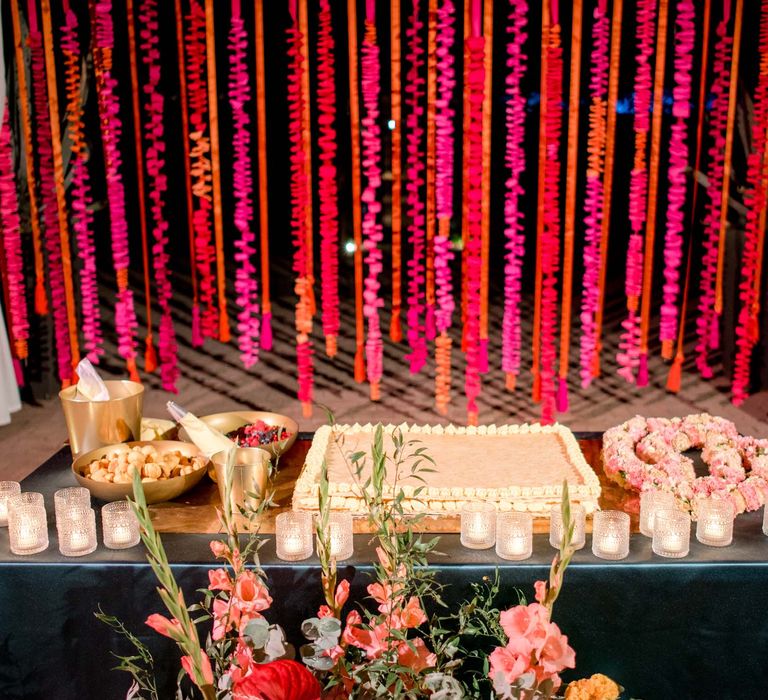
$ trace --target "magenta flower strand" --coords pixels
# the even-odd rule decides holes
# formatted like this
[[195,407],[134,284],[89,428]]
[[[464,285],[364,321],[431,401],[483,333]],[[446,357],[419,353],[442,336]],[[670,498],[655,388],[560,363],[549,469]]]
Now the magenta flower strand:
[[589,387],[593,378],[593,363],[597,346],[596,316],[599,304],[599,278],[601,262],[601,242],[604,196],[603,180],[607,122],[607,93],[609,62],[608,55],[610,36],[610,25],[607,13],[607,0],[598,0],[593,15],[590,90],[591,101],[589,117],[587,181],[584,206],[585,242],[583,252],[584,270],[581,299],[580,374],[582,387]]
[[62,261],[62,252],[55,187],[51,129],[48,103],[42,35],[38,23],[37,10],[34,0],[28,2],[30,66],[35,122],[35,130],[42,211],[42,223],[44,227],[44,242],[47,259],[58,373],[60,382],[67,386],[72,377],[72,353],[70,343]]
[[715,310],[716,286],[716,274],[720,233],[720,221],[725,159],[725,137],[727,126],[730,80],[730,69],[733,38],[727,33],[728,17],[724,17],[717,27],[716,32],[718,38],[714,53],[712,94],[713,100],[709,121],[711,144],[708,151],[709,163],[706,213],[704,220],[703,252],[700,279],[700,291],[696,324],[696,365],[703,378],[709,379],[714,375],[709,363],[709,353],[719,346],[719,320]]
[[82,329],[86,354],[91,363],[96,363],[104,352],[97,278],[94,238],[91,188],[88,168],[81,100],[81,68],[82,58],[78,38],[78,26],[77,15],[67,6],[65,12],[65,22],[61,29],[61,46],[65,64],[67,104],[67,126],[69,138],[72,144],[70,161],[72,216],[72,228],[75,235],[77,254],[82,263],[78,275],[82,315]]
[[166,147],[163,118],[164,114],[164,97],[160,91],[161,71],[161,56],[159,48],[158,0],[141,0],[139,15],[141,26],[139,48],[148,78],[143,90],[146,97],[142,105],[144,112],[144,131],[147,144],[145,155],[145,166],[149,177],[148,190],[153,239],[152,256],[156,290],[156,299],[161,311],[158,335],[158,353],[160,361],[160,372],[163,389],[175,393],[179,373],[177,355],[177,342],[170,307],[173,293],[168,266],[169,224],[165,216],[165,197],[168,187],[165,157]]
[[525,193],[521,181],[525,168],[524,131],[526,98],[521,89],[521,82],[526,72],[527,60],[523,47],[528,38],[526,33],[528,6],[527,0],[510,0],[509,23],[507,31],[510,36],[507,43],[506,110],[505,118],[506,128],[505,166],[509,169],[505,186],[504,215],[506,241],[504,291],[505,300],[502,327],[502,370],[507,374],[507,386],[514,386],[520,370],[521,358],[521,337],[520,314],[523,257],[525,252],[524,215],[521,200]]
[[138,374],[135,368],[137,322],[134,308],[132,292],[128,286],[128,274],[130,259],[124,185],[121,172],[122,160],[119,143],[122,132],[119,101],[117,94],[117,81],[112,74],[112,51],[114,47],[114,32],[110,2],[96,1],[94,7],[93,48],[97,74],[98,101],[106,174],[107,196],[109,205],[113,263],[118,283],[118,289],[115,307],[115,322],[118,338],[118,353],[126,360],[133,379],[138,380]]
[[237,316],[238,344],[241,360],[247,369],[258,361],[260,324],[258,290],[254,260],[256,253],[256,238],[253,228],[254,211],[253,196],[253,167],[250,153],[251,137],[249,126],[251,120],[245,108],[252,98],[247,63],[247,34],[241,14],[240,0],[232,0],[232,13],[228,44],[229,48],[229,101],[232,112],[233,126],[233,188],[235,199],[234,223],[240,237],[235,243],[236,250],[235,259],[237,263],[235,285],[236,299],[239,309]]
[[383,270],[383,257],[381,247],[383,240],[383,229],[380,217],[382,207],[378,193],[381,183],[381,157],[382,147],[379,120],[380,113],[378,104],[381,88],[381,72],[379,50],[376,40],[375,20],[372,11],[366,17],[364,38],[362,44],[361,80],[364,115],[361,121],[362,159],[362,171],[366,181],[361,197],[365,209],[362,220],[362,233],[367,273],[364,283],[364,301],[363,310],[367,323],[366,352],[366,367],[372,400],[378,400],[383,369],[383,343],[380,325],[379,310],[383,305],[383,300],[379,295],[380,286],[379,277]]
[[672,347],[677,335],[678,319],[679,270],[683,254],[684,209],[687,185],[685,171],[688,164],[688,118],[690,114],[691,86],[691,73],[695,40],[695,8],[692,0],[680,0],[677,4],[674,62],[673,114],[675,118],[670,141],[670,160],[668,174],[669,183],[666,233],[664,241],[664,280],[660,322],[660,336],[662,343],[662,354],[666,357],[671,357]]
[[334,53],[335,45],[332,30],[332,18],[329,0],[320,0],[318,22],[317,57],[318,84],[317,91],[319,171],[318,176],[320,253],[321,259],[321,310],[322,326],[326,341],[326,352],[331,357],[336,355],[337,338],[340,328],[338,277],[339,234],[337,170],[335,161],[337,151],[335,65]]
[[424,114],[425,80],[423,73],[425,51],[421,34],[423,23],[419,18],[420,5],[419,0],[412,0],[412,12],[407,30],[408,50],[407,59],[409,66],[405,84],[407,116],[405,124],[406,130],[406,193],[407,212],[409,219],[408,230],[412,256],[407,260],[408,280],[407,286],[408,306],[406,317],[408,326],[406,337],[411,351],[406,357],[410,362],[410,371],[417,374],[426,363],[427,349],[425,330],[425,290],[426,232],[425,202],[421,195],[425,182],[424,130],[422,120]]
[[16,186],[8,103],[6,103],[0,133],[0,230],[5,258],[9,304],[10,332],[15,358],[26,359],[28,352],[27,343],[29,336],[29,322],[26,297],[23,254],[18,197]]
[[644,232],[646,218],[648,177],[646,158],[647,142],[651,124],[650,113],[653,90],[652,62],[655,41],[657,0],[640,0],[637,13],[636,40],[637,47],[636,60],[637,67],[634,83],[634,112],[635,152],[633,168],[630,175],[629,216],[631,230],[626,259],[625,292],[627,297],[628,316],[622,323],[623,330],[620,341],[620,348],[617,354],[618,374],[631,383],[635,383],[640,361],[640,330],[639,301],[642,290]]

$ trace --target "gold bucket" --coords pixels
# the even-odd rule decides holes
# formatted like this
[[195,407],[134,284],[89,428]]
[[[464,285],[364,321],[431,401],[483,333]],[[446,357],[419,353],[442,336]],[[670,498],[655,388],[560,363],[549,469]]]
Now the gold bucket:
[[73,456],[101,447],[129,441],[140,440],[144,389],[142,384],[128,380],[106,380],[105,384],[109,394],[109,399],[105,401],[91,401],[78,394],[76,385],[62,390],[59,394],[68,430],[71,451]]
[[[266,492],[269,471],[270,453],[260,448],[235,448],[234,471],[232,480],[231,497],[232,511],[238,523],[242,523],[242,519],[238,517],[240,507],[255,510],[261,502]],[[215,471],[217,483],[221,499],[223,504],[225,497],[225,473],[228,451],[221,451],[214,454],[211,458]]]

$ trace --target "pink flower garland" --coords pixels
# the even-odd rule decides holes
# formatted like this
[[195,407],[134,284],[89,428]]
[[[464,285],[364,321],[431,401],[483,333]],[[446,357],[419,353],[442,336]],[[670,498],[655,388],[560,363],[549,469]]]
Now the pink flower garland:
[[473,27],[474,32],[465,41],[467,53],[466,84],[469,105],[468,146],[468,158],[464,168],[468,182],[467,205],[466,272],[466,310],[465,333],[466,349],[465,392],[467,400],[467,420],[470,425],[477,425],[479,409],[476,400],[481,390],[480,363],[481,359],[480,338],[481,257],[482,193],[482,108],[484,96],[484,62],[485,40],[479,33],[479,27]]
[[767,194],[765,184],[764,160],[766,153],[766,130],[768,126],[768,2],[763,2],[760,26],[760,72],[754,98],[754,118],[752,126],[752,149],[747,158],[747,192],[745,196],[745,205],[747,212],[739,289],[740,307],[736,332],[736,353],[732,385],[732,402],[738,406],[749,396],[752,351],[759,335],[757,312],[759,301],[755,288],[756,275],[763,261],[759,257],[759,239],[765,232],[760,230],[761,212],[765,210]]
[[15,358],[25,359],[28,354],[29,323],[26,299],[23,253],[21,235],[18,200],[15,177],[8,104],[6,103],[0,134],[0,229],[5,257],[10,319],[10,332]]
[[36,127],[35,132],[37,149],[42,210],[42,221],[45,233],[44,239],[48,260],[48,269],[59,380],[66,385],[72,379],[72,361],[62,263],[62,253],[54,175],[51,127],[49,114],[42,37],[38,24],[37,9],[34,0],[28,2],[30,68]]
[[72,226],[76,239],[78,256],[83,263],[78,275],[80,289],[84,346],[89,360],[95,364],[104,352],[100,313],[93,226],[92,200],[85,142],[82,106],[80,102],[81,80],[81,55],[78,38],[78,26],[77,15],[67,6],[65,12],[65,23],[62,27],[61,45],[65,63],[66,81],[68,133],[72,144],[72,155],[70,159],[72,206]]
[[719,38],[715,47],[713,71],[714,77],[712,92],[714,98],[710,114],[710,134],[712,142],[709,151],[710,165],[708,175],[709,185],[707,189],[708,200],[704,225],[704,252],[702,262],[699,304],[699,314],[696,320],[697,335],[696,354],[696,364],[702,376],[707,379],[713,376],[708,357],[710,351],[719,346],[718,319],[715,309],[715,287],[720,231],[720,222],[725,154],[725,137],[728,113],[731,55],[733,39],[727,32],[728,17],[724,17],[718,25],[716,32]]
[[559,269],[560,239],[560,165],[559,154],[562,129],[562,75],[563,71],[562,50],[560,43],[560,27],[557,17],[557,1],[553,0],[553,25],[549,31],[547,54],[547,83],[545,133],[547,159],[544,171],[544,222],[541,251],[542,285],[541,312],[541,421],[546,424],[553,422],[556,405],[555,396],[555,363],[556,359],[555,336],[558,318],[557,307],[557,273]]
[[195,234],[195,262],[199,280],[200,318],[193,317],[192,342],[195,346],[202,345],[205,337],[217,338],[219,329],[218,306],[216,300],[216,283],[212,268],[215,258],[211,218],[212,206],[212,169],[210,157],[210,138],[208,134],[208,106],[206,56],[206,29],[205,10],[200,0],[190,0],[189,13],[186,18],[189,23],[186,39],[186,65],[189,101],[190,139],[193,145],[190,152],[192,185],[195,207],[193,214],[193,227]]
[[609,62],[608,57],[610,29],[606,0],[598,0],[593,16],[590,91],[591,97],[588,143],[588,162],[586,192],[584,207],[585,221],[585,242],[583,254],[584,271],[581,301],[580,373],[582,387],[589,387],[593,378],[593,365],[597,344],[596,316],[599,304],[599,278],[601,263],[601,243],[604,198],[603,179],[607,121],[607,93]]
[[524,213],[520,205],[520,198],[525,194],[521,182],[525,167],[524,130],[526,99],[521,90],[521,83],[526,71],[527,58],[522,50],[527,38],[526,32],[528,7],[527,0],[510,0],[510,7],[508,32],[511,36],[507,44],[506,111],[506,140],[505,163],[508,169],[506,184],[504,213],[505,221],[505,280],[504,287],[505,301],[502,328],[502,369],[507,375],[507,384],[513,387],[520,370],[521,333],[520,320],[520,310],[522,283],[522,270],[525,240],[524,225]]
[[664,243],[664,271],[663,300],[660,317],[660,337],[663,344],[672,344],[677,337],[678,317],[679,269],[683,253],[684,208],[686,195],[686,179],[685,170],[688,164],[687,122],[690,112],[691,86],[691,73],[695,40],[695,8],[692,0],[680,0],[677,5],[674,66],[675,70],[675,81],[673,91],[673,114],[676,120],[672,127],[670,143],[669,182],[666,235]]
[[309,415],[313,393],[313,369],[310,337],[312,322],[307,275],[306,224],[307,190],[306,185],[305,154],[303,149],[302,116],[304,109],[302,90],[302,45],[304,38],[298,27],[296,0],[289,4],[294,24],[288,29],[289,52],[288,95],[291,187],[291,224],[294,247],[293,269],[296,276],[295,288],[298,298],[296,310],[298,393],[305,415]]
[[335,160],[337,149],[335,122],[336,118],[336,98],[334,52],[335,45],[332,30],[330,0],[320,0],[317,38],[318,72],[317,102],[318,112],[318,145],[320,166],[318,175],[319,205],[319,230],[321,242],[321,299],[323,332],[326,338],[326,353],[332,358],[336,353],[336,341],[340,326],[338,279],[338,190]]
[[[640,491],[661,490],[671,492],[683,506],[695,515],[700,501],[706,499],[723,499],[732,502],[736,514],[761,508],[768,496],[768,440],[739,435],[734,423],[705,413],[678,418],[645,418],[637,416],[605,432],[603,439],[603,460],[606,476],[625,488]],[[702,460],[709,466],[709,476],[696,477],[692,460],[682,453],[691,449],[701,449]]]
[[145,157],[146,169],[150,179],[148,188],[154,240],[152,247],[153,266],[157,291],[157,301],[161,311],[158,339],[158,348],[162,386],[167,391],[176,392],[176,384],[179,374],[177,362],[177,344],[170,306],[173,292],[168,269],[169,256],[167,250],[169,224],[164,215],[164,198],[168,188],[164,155],[166,148],[164,136],[164,98],[159,89],[161,73],[157,0],[141,0],[139,15],[141,25],[139,50],[144,53],[142,59],[148,70],[148,80],[144,87],[144,92],[149,99],[143,104],[146,117],[144,131],[147,142]]
[[126,360],[133,379],[138,381],[138,374],[135,367],[137,322],[134,309],[132,292],[128,286],[128,275],[130,260],[124,186],[120,170],[122,163],[119,142],[122,131],[119,102],[116,92],[118,82],[111,73],[114,42],[114,33],[110,2],[98,1],[94,5],[93,50],[97,72],[98,102],[106,171],[107,196],[109,201],[113,264],[117,275],[118,289],[115,310],[115,322],[118,338],[118,353]]
[[643,233],[646,219],[648,174],[646,164],[646,151],[648,135],[650,128],[650,114],[653,86],[651,59],[653,58],[656,27],[656,0],[639,0],[636,34],[637,48],[634,90],[635,100],[634,111],[635,151],[634,165],[630,175],[629,216],[631,229],[626,260],[625,292],[627,296],[628,317],[621,323],[623,328],[617,360],[619,367],[618,374],[631,383],[635,383],[635,375],[640,365],[640,317],[638,313],[639,300],[642,290],[643,262]]
[[410,360],[410,372],[419,372],[426,362],[427,350],[425,331],[425,259],[426,253],[425,204],[419,193],[424,184],[425,158],[423,148],[424,129],[421,125],[421,119],[424,113],[422,102],[425,96],[425,80],[422,74],[425,52],[420,34],[424,24],[419,18],[419,0],[412,0],[412,13],[407,31],[409,68],[405,88],[408,113],[406,120],[407,159],[406,184],[409,223],[408,228],[412,249],[411,258],[407,261],[408,273],[408,283],[407,338],[411,351],[406,357]]
[[229,99],[233,117],[233,187],[235,199],[234,225],[241,237],[235,244],[236,250],[235,259],[239,264],[236,271],[235,289],[240,310],[238,314],[238,343],[243,364],[247,368],[258,362],[260,321],[259,316],[258,287],[253,259],[256,253],[255,243],[256,237],[252,229],[254,215],[252,163],[250,153],[251,136],[248,127],[250,118],[244,107],[251,99],[247,62],[247,35],[241,13],[240,0],[232,0],[232,15],[229,42],[230,75],[229,80]]
[[362,156],[362,170],[367,182],[361,196],[365,209],[362,221],[363,246],[366,253],[365,260],[369,270],[364,282],[364,314],[367,320],[366,354],[367,374],[372,400],[378,400],[380,383],[383,370],[383,344],[380,326],[379,309],[384,304],[379,295],[380,284],[378,278],[383,270],[383,255],[380,247],[383,240],[382,224],[379,218],[381,203],[377,198],[381,180],[380,164],[382,147],[379,123],[380,68],[379,49],[376,43],[375,17],[369,3],[362,46],[361,79],[364,114],[361,124]]

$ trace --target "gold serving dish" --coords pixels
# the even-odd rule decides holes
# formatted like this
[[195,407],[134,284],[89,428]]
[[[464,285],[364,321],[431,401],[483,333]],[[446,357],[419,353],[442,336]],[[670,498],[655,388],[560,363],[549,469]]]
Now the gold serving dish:
[[[195,445],[187,442],[161,440],[163,441],[136,441],[97,448],[79,456],[72,464],[73,474],[80,485],[88,489],[96,498],[106,501],[117,501],[133,495],[132,483],[116,483],[97,481],[83,475],[84,468],[93,461],[116,453],[129,452],[132,447],[151,445],[159,454],[178,452],[187,457],[197,457],[202,455]],[[173,500],[199,483],[207,471],[208,460],[204,465],[191,473],[171,478],[145,482],[143,484],[146,499],[149,504]]]
[[[288,451],[294,443],[297,437],[299,427],[297,423],[289,417],[271,412],[249,411],[232,411],[207,415],[200,418],[204,423],[225,435],[246,425],[254,423],[260,420],[269,426],[277,426],[286,430],[290,434],[285,440],[247,449],[261,449],[268,452],[274,459]],[[182,427],[179,431],[179,439],[189,441],[189,436]]]

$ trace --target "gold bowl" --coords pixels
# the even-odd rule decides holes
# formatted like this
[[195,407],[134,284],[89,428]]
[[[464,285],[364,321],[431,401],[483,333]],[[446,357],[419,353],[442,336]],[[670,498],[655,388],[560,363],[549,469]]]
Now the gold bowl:
[[[97,448],[77,457],[72,465],[73,474],[78,483],[89,490],[93,496],[104,501],[118,501],[133,496],[132,483],[115,483],[96,481],[83,475],[84,468],[92,461],[114,453],[128,452],[132,447],[150,445],[161,454],[176,451],[187,457],[202,456],[201,452],[192,443],[177,441],[134,441]],[[190,474],[143,483],[144,492],[148,504],[157,503],[174,499],[198,484],[207,471],[208,462]]]
[[[289,417],[271,412],[249,411],[232,411],[201,416],[201,420],[209,426],[225,434],[260,420],[270,426],[278,426],[288,431],[290,435],[286,440],[272,443],[254,448],[243,448],[246,449],[259,449],[267,451],[274,459],[288,451],[294,443],[297,437],[299,427],[297,423]],[[189,437],[182,427],[179,431],[179,439],[189,441]]]

